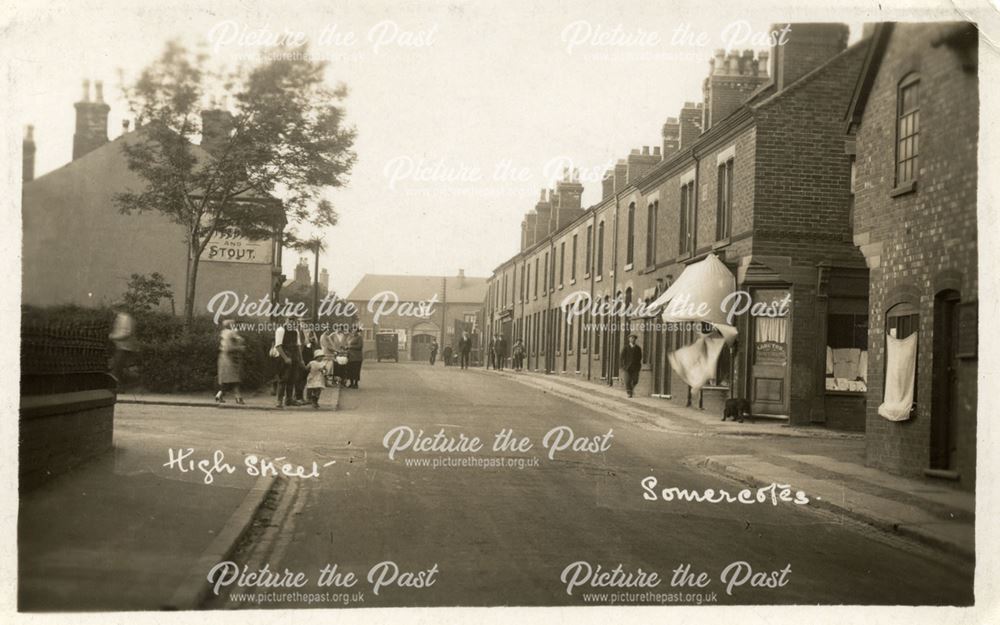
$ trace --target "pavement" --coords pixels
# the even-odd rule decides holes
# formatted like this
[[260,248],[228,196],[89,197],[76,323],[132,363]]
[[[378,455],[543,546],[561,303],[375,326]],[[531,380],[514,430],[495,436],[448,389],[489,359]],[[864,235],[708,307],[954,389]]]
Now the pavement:
[[722,434],[730,436],[760,436],[813,437],[837,439],[864,440],[864,433],[832,430],[817,426],[793,426],[783,419],[760,417],[742,423],[731,421],[722,422],[719,415],[696,408],[681,407],[665,399],[649,397],[626,398],[624,389],[581,379],[574,376],[507,370],[500,371],[489,369],[478,368],[474,371],[488,374],[505,376],[536,387],[545,391],[570,398],[583,396],[588,398],[589,403],[619,412],[623,411],[637,415],[644,415],[655,420],[665,426],[705,435]]
[[[626,398],[542,388],[538,377],[400,363],[366,363],[360,390],[338,394],[338,410],[205,410],[205,398],[134,397],[117,405],[114,453],[22,495],[19,531],[19,607],[23,610],[453,606],[534,606],[633,603],[972,605],[973,565],[959,553],[943,551],[938,543],[914,540],[916,528],[934,530],[927,513],[953,536],[971,526],[971,515],[945,518],[963,505],[955,492],[924,493],[928,486],[886,482],[863,471],[864,441],[857,438],[810,435],[732,435],[689,416],[635,409]],[[653,598],[618,598],[580,588],[569,594],[560,576],[569,564],[582,561],[605,567],[658,572],[666,580],[683,563],[711,576],[710,587],[687,593],[664,583]],[[812,501],[843,505],[737,504],[649,498],[643,485],[651,477],[662,487],[737,492],[736,484],[771,480],[807,491]],[[301,572],[311,581],[302,593],[250,592],[234,587],[215,594],[205,580],[208,568],[226,559],[256,569]],[[261,481],[247,470],[216,474],[210,484],[201,470],[167,466],[169,454],[190,449],[194,460],[221,455],[235,466],[265,458],[323,469],[315,476]],[[420,434],[477,437],[487,443],[483,452],[402,450],[389,459],[385,435],[401,427]],[[793,571],[786,586],[726,588],[721,572],[741,561],[757,572]],[[866,506],[879,510],[890,488],[912,515],[898,524],[912,533],[884,531],[858,517]],[[587,443],[610,433],[608,448],[550,450],[542,441],[558,428]],[[317,574],[326,565],[361,581],[351,590],[317,586]],[[491,444],[503,429],[535,443],[528,451],[492,451]],[[387,561],[400,570],[398,579],[374,592],[368,575]],[[412,582],[432,571],[434,583],[418,586]],[[785,432],[779,424],[743,424]]]
[[[754,487],[772,484],[792,484],[812,495],[813,505],[857,520],[889,533],[905,536],[972,561],[975,557],[975,497],[972,493],[951,488],[933,480],[905,478],[867,467],[846,449],[831,448],[826,455],[806,454],[749,454],[700,456],[687,459],[689,463]],[[775,419],[758,419],[751,423],[724,422],[700,409],[680,407],[656,398],[625,398],[622,390],[566,376],[479,369],[483,373],[506,377],[561,396],[586,398],[589,405],[621,412],[639,413],[669,425],[682,424],[704,436],[739,436],[814,437],[845,440],[863,440],[863,434],[828,430],[818,427],[796,427]]]
[[216,476],[209,488],[198,470],[183,473],[163,467],[170,449],[193,449],[197,453],[211,445],[233,459],[257,451],[249,446],[234,445],[222,435],[213,440],[177,435],[191,423],[211,423],[230,433],[246,427],[247,420],[273,419],[281,411],[283,419],[323,419],[336,410],[341,389],[326,389],[321,396],[321,408],[289,407],[279,411],[273,407],[273,395],[248,395],[244,406],[230,402],[220,405],[202,395],[119,394],[113,451],[20,496],[18,608],[25,611],[162,610],[193,609],[204,602],[208,589],[204,581],[206,570],[229,556],[245,535],[277,481],[276,476],[253,476],[241,471]]
[[[244,404],[237,404],[231,394],[227,394],[224,403],[215,402],[213,393],[151,393],[139,390],[124,390],[118,393],[117,403],[122,404],[164,405],[242,410],[286,410],[309,409],[309,406],[280,408],[276,406],[275,396],[265,391],[247,393],[243,394]],[[344,390],[339,387],[331,387],[323,390],[320,399],[321,408],[336,410],[339,403],[340,393]]]

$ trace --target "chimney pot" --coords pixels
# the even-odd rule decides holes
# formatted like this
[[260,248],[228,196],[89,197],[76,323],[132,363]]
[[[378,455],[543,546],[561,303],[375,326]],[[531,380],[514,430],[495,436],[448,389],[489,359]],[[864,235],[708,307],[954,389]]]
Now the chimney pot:
[[33,125],[27,125],[25,131],[25,136],[22,143],[22,157],[23,161],[22,174],[22,183],[30,182],[34,178],[36,146],[33,137]]
[[640,154],[640,150],[638,148],[634,148],[630,150],[630,155],[638,155]]
[[95,101],[99,103],[104,103],[103,96],[103,81],[95,81]]
[[642,155],[648,156],[650,154],[650,150],[649,146],[643,146],[642,149]]
[[653,154],[654,156],[658,156],[661,154],[661,150],[660,146],[654,146],[653,149]]
[[86,102],[90,102],[90,82],[88,79],[84,79],[82,83],[82,96],[81,101]]

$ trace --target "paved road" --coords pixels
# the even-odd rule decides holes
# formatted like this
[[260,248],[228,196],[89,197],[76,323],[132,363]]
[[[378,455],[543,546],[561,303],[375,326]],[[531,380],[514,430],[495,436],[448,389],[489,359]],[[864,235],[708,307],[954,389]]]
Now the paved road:
[[[272,596],[259,607],[446,605],[580,605],[589,601],[585,593],[644,592],[644,588],[575,588],[571,596],[559,576],[575,561],[610,570],[620,564],[624,573],[657,571],[663,581],[651,591],[660,597],[625,598],[626,603],[694,603],[713,600],[723,604],[967,604],[972,602],[972,570],[834,517],[800,509],[793,504],[718,504],[645,500],[639,480],[654,475],[662,486],[738,491],[740,486],[686,464],[684,459],[700,455],[740,453],[823,453],[824,446],[846,443],[819,439],[710,437],[619,419],[487,373],[414,364],[366,364],[361,391],[345,391],[339,413],[295,411],[214,415],[186,432],[204,448],[223,443],[234,453],[252,451],[302,462],[332,462],[317,479],[290,481],[273,497],[257,525],[254,544],[245,545],[236,558],[241,565],[304,572],[310,580],[298,593],[328,593],[323,599]],[[401,452],[390,461],[382,439],[396,426],[482,438],[486,448],[477,453]],[[606,451],[561,451],[550,460],[541,443],[546,433],[559,426],[570,427],[576,437],[598,437],[614,431]],[[468,458],[523,458],[528,467],[420,467],[406,463]],[[727,594],[719,575],[729,564],[747,562],[761,583],[785,581],[779,588],[752,587],[750,579]],[[524,453],[490,451],[493,435],[506,427],[533,440],[533,449]],[[390,560],[400,569],[395,582],[435,581],[427,588],[411,588],[391,583],[392,565],[384,565],[386,584],[376,596],[365,577],[375,564]],[[340,573],[352,572],[361,580],[350,588],[315,586],[319,568],[334,563]],[[684,563],[710,579],[704,588],[671,587],[671,571]],[[258,607],[244,597],[213,601],[210,607]]]

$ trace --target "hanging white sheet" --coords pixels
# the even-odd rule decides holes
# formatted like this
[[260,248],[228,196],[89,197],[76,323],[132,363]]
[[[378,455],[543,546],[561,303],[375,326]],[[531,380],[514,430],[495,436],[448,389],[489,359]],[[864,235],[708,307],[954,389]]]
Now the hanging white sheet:
[[909,418],[913,401],[916,368],[917,332],[904,339],[897,339],[891,336],[886,335],[886,367],[884,401],[878,408],[878,414],[891,421],[901,421]]

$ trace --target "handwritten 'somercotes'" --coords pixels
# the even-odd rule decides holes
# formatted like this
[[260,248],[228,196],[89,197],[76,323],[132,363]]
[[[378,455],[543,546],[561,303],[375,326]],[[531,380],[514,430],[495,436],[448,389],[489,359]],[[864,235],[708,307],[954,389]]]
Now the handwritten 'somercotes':
[[667,502],[680,501],[715,504],[724,503],[757,504],[770,503],[774,506],[784,503],[792,503],[796,505],[807,505],[810,501],[804,490],[793,491],[790,485],[774,483],[754,489],[744,488],[735,494],[723,489],[706,489],[699,491],[673,486],[657,489],[658,481],[655,476],[647,476],[641,480],[643,499],[650,501],[662,501]]

